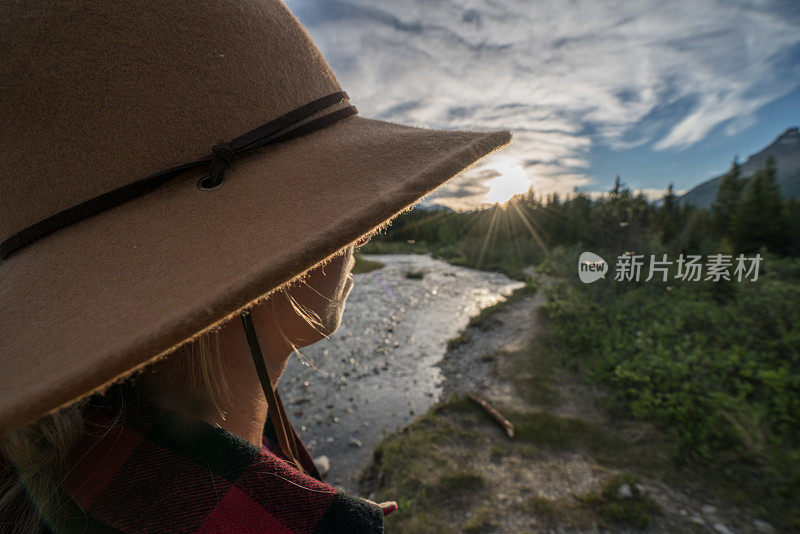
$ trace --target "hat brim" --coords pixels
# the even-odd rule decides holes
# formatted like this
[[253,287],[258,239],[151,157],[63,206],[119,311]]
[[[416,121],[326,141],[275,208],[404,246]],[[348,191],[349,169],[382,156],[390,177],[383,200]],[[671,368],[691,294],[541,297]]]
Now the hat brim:
[[509,132],[468,132],[419,129],[355,116],[298,139],[257,150],[231,165],[221,188],[201,192],[195,184],[205,169],[188,171],[160,189],[55,232],[22,249],[0,264],[0,430],[8,430],[84,397],[166,353],[326,259],[403,210],[482,157],[510,142]]

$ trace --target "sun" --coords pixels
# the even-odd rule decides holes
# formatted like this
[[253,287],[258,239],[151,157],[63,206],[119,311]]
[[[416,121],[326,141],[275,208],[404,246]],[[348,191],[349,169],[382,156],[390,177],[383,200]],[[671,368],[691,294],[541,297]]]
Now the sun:
[[525,193],[532,185],[531,181],[527,176],[523,168],[519,164],[508,161],[497,162],[493,167],[496,171],[501,174],[487,181],[485,185],[489,187],[489,191],[485,194],[486,202],[504,204],[515,195],[521,193]]

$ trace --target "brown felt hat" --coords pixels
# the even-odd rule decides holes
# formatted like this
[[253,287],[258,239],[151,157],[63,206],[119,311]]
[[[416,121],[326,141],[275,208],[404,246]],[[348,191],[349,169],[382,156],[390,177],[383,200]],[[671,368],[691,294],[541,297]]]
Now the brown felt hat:
[[121,2],[26,0],[5,2],[0,9],[2,124],[0,227],[0,431],[9,430],[88,395],[165,354],[325,260],[384,223],[483,156],[510,142],[509,132],[434,131],[357,117],[337,80],[297,19],[277,0]]

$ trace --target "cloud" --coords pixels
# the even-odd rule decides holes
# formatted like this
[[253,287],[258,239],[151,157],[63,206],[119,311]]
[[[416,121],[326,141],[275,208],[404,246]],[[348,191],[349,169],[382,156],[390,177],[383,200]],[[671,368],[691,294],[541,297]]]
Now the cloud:
[[[512,129],[516,141],[500,154],[518,161],[537,190],[566,192],[587,184],[588,153],[596,143],[620,150],[643,145],[659,150],[679,150],[702,140],[718,127],[730,135],[752,124],[757,109],[795,89],[800,79],[796,58],[800,51],[800,3],[787,1],[685,0],[596,1],[462,0],[365,0],[329,1],[293,0],[288,3],[308,29],[363,115],[433,128]],[[499,160],[489,159],[446,186],[438,195],[452,205],[476,202],[488,189],[483,186]]]

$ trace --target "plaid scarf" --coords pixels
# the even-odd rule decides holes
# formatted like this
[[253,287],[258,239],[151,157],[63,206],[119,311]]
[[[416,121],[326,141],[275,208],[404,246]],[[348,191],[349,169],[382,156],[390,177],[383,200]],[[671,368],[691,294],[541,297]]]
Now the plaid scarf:
[[268,422],[261,449],[220,428],[201,422],[188,420],[171,411],[140,405],[127,407],[119,416],[108,406],[94,405],[87,412],[87,436],[70,465],[65,487],[65,520],[52,530],[58,534],[78,532],[195,533],[335,533],[383,533],[383,515],[391,511],[366,500],[352,497],[321,481],[311,458],[295,432],[300,463],[308,474],[303,474],[279,453],[272,427]]

